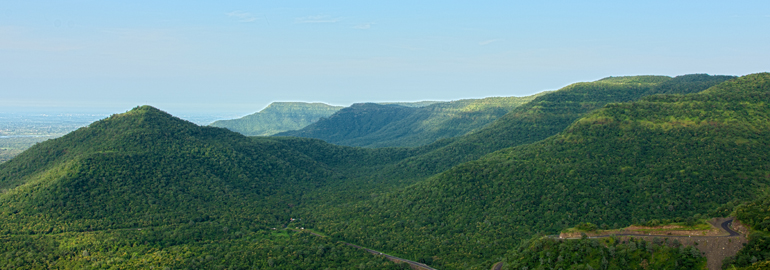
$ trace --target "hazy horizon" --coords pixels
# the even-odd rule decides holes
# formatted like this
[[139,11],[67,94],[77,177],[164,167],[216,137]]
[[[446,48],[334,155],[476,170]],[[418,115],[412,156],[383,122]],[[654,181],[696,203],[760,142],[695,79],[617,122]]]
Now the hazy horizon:
[[701,73],[738,76],[770,70],[769,36],[761,34],[770,26],[770,3],[763,1],[722,2],[718,1],[652,1],[621,3],[612,1],[583,3],[559,2],[516,3],[495,1],[481,3],[409,2],[298,1],[266,3],[244,1],[207,3],[169,2],[38,1],[4,3],[0,10],[0,82],[2,110],[23,111],[59,109],[122,112],[139,105],[151,105],[174,114],[198,112],[243,115],[255,112],[275,101],[303,101],[345,106],[359,102],[440,100],[444,101],[495,96],[523,96],[560,88],[571,83],[625,75],[678,75]]

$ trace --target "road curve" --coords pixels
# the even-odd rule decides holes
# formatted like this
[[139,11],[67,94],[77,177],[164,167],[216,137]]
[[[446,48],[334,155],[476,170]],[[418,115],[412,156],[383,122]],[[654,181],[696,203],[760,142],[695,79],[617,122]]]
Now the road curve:
[[730,220],[724,221],[721,225],[722,229],[728,232],[730,235],[724,237],[730,237],[737,236],[741,235],[739,233],[735,231],[730,228],[730,225],[733,221],[733,219],[728,219]]
[[501,270],[503,265],[503,262],[499,262],[495,264],[492,268],[492,270]]

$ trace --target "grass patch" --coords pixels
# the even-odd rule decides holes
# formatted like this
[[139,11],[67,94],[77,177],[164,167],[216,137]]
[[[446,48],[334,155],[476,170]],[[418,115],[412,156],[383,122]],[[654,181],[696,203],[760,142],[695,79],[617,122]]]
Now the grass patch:
[[272,237],[289,237],[289,235],[288,230],[284,230],[286,229],[282,230],[272,230],[271,234],[269,235]]
[[713,226],[707,223],[703,222],[704,223],[700,223],[690,226],[689,226],[684,223],[673,223],[665,226],[669,226],[673,225],[678,227],[672,228],[657,228],[655,227],[647,229],[637,229],[632,231],[652,232],[657,231],[668,231],[672,230],[683,231],[706,231],[714,228]]

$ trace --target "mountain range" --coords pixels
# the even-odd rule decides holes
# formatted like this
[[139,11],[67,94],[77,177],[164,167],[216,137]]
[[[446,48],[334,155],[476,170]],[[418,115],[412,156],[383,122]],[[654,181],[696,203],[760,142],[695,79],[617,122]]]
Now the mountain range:
[[[343,243],[350,243],[427,264],[438,269],[489,269],[494,263],[518,260],[527,245],[550,245],[541,240],[521,241],[588,222],[607,228],[619,228],[652,220],[695,218],[734,214],[754,228],[763,228],[761,207],[770,179],[770,125],[770,73],[760,73],[739,77],[706,75],[609,77],[595,82],[577,83],[561,89],[525,98],[496,98],[410,107],[393,104],[357,104],[278,137],[249,137],[222,128],[198,126],[146,105],[93,123],[62,137],[37,144],[0,167],[0,263],[8,268],[168,268],[289,269],[359,268],[398,269],[404,267]],[[761,252],[742,251],[728,264],[752,268],[770,258]],[[579,267],[598,269],[618,264],[595,261]],[[697,258],[680,262],[692,266],[704,264]],[[760,236],[754,236],[752,247],[762,247]]]

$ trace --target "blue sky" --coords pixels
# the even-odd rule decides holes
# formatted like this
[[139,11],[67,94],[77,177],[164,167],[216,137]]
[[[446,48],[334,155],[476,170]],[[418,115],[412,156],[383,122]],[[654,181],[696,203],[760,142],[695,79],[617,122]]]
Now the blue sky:
[[41,109],[121,111],[146,103],[173,113],[206,112],[245,114],[260,110],[272,101],[318,101],[339,105],[370,101],[451,100],[492,96],[521,96],[559,88],[577,81],[590,81],[609,76],[654,74],[671,76],[693,73],[740,75],[770,70],[770,2],[766,1],[562,1],[487,1],[474,3],[464,1],[224,1],[0,1],[0,106],[4,111]]

